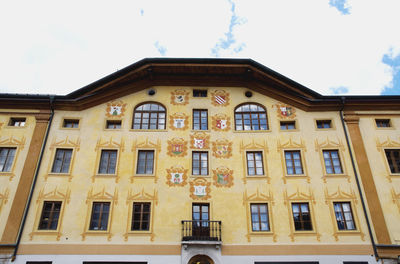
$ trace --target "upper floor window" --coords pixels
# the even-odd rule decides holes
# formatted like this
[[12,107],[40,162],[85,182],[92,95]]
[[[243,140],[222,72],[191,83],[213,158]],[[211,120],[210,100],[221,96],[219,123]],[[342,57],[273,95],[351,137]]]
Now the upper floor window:
[[312,227],[311,216],[308,203],[292,203],[292,207],[293,217],[295,228],[296,231],[308,231],[313,230]]
[[16,148],[0,148],[0,172],[10,172],[12,166],[16,151]]
[[258,175],[264,175],[263,164],[263,159],[262,152],[260,151],[248,151],[246,152],[247,164],[247,171],[249,176]]
[[51,172],[54,173],[68,173],[70,165],[72,153],[72,149],[57,149],[56,152],[54,159],[53,166]]
[[150,219],[151,203],[147,202],[134,202],[133,205],[133,214],[131,226],[131,230],[134,231],[140,231],[149,230],[150,226]]
[[328,174],[341,174],[343,173],[339,155],[338,150],[323,150],[323,154],[326,172]]
[[120,129],[121,127],[121,122],[122,124],[121,120],[107,120],[106,123],[106,129]]
[[250,207],[251,213],[252,231],[270,231],[269,222],[268,209],[268,205],[265,203],[259,203],[255,204],[251,204]]
[[243,104],[239,106],[235,109],[235,126],[237,131],[262,130],[268,130],[267,115],[265,108],[257,104],[252,103],[250,104]]
[[157,103],[145,103],[136,107],[134,111],[133,129],[165,129],[166,113],[165,108],[161,105]]
[[385,152],[387,158],[391,173],[400,173],[400,149],[386,149]]
[[375,119],[376,125],[379,128],[384,128],[391,127],[390,119]]
[[195,89],[193,91],[193,97],[207,97],[207,90]]
[[349,202],[335,202],[334,205],[335,214],[338,228],[340,230],[354,230],[356,229],[352,213],[351,206]]
[[296,128],[295,121],[280,121],[280,129],[283,130],[295,130]]
[[58,225],[58,222],[60,214],[62,202],[56,201],[46,201],[45,203],[44,201],[42,212],[38,229],[41,230],[56,230]]
[[196,151],[192,152],[192,174],[195,175],[208,175],[208,152],[194,152]]
[[63,127],[66,128],[79,128],[79,120],[77,119],[64,119],[63,123]]
[[25,126],[26,120],[26,118],[10,118],[9,125],[10,126],[21,127]]
[[316,123],[318,129],[323,129],[332,128],[332,121],[330,120],[317,120]]
[[91,218],[90,223],[89,230],[107,230],[108,226],[108,221],[110,210],[110,202],[93,202]]
[[285,160],[287,172],[288,175],[303,174],[303,170],[300,151],[295,150],[293,151],[285,151]]
[[103,174],[115,174],[117,161],[117,150],[102,150],[100,159],[100,163],[98,173]]
[[194,109],[193,112],[193,130],[207,130],[208,128],[208,111],[204,109]]
[[152,150],[139,150],[138,155],[138,161],[136,174],[153,174],[154,158],[154,151]]

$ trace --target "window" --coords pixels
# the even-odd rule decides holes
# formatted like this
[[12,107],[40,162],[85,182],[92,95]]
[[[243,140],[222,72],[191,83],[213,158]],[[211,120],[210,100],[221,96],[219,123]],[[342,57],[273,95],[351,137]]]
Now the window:
[[207,130],[208,128],[208,111],[206,110],[194,109],[193,112],[193,130]]
[[268,205],[266,204],[251,204],[250,207],[251,213],[252,231],[270,231],[269,222],[268,209]]
[[42,212],[38,229],[41,230],[57,230],[58,222],[60,214],[62,202],[52,202],[48,201],[50,202],[44,202]]
[[323,129],[332,128],[332,124],[331,120],[317,120],[316,122],[318,130],[319,129]]
[[192,152],[192,174],[195,175],[208,175],[208,152]]
[[391,173],[400,173],[400,149],[386,149],[385,151],[388,162],[390,169]]
[[139,150],[138,153],[138,161],[136,173],[139,174],[153,174],[154,155],[154,151],[152,150]]
[[106,123],[106,129],[120,129],[121,127],[121,120],[107,120]]
[[280,129],[283,130],[294,130],[296,129],[295,122],[296,121],[280,121]]
[[246,151],[247,163],[247,171],[248,175],[264,175],[263,166],[263,159],[262,152],[260,151],[248,151],[247,153]]
[[99,170],[98,173],[101,174],[115,174],[116,169],[117,157],[117,150],[102,150],[101,154]]
[[329,174],[341,174],[343,173],[339,156],[338,150],[323,150],[323,154],[325,165],[326,173]]
[[150,226],[150,213],[151,203],[145,202],[147,203],[138,203],[134,202],[133,205],[133,213],[131,229],[133,231],[145,231],[149,230]]
[[26,118],[10,118],[9,125],[10,126],[18,127],[22,127],[25,126],[26,122]]
[[245,105],[238,106],[235,110],[235,126],[237,131],[246,130],[244,131],[253,130],[267,130],[268,128],[267,119],[267,115],[266,111],[262,106],[255,104],[243,104]]
[[12,166],[16,151],[16,148],[0,148],[0,172],[10,172],[12,167]]
[[379,128],[384,128],[391,127],[391,124],[390,119],[375,119],[376,125]]
[[68,173],[70,165],[72,153],[72,149],[57,149],[56,152],[53,165],[51,172],[54,173]]
[[110,207],[110,202],[93,202],[91,218],[90,223],[89,230],[107,230]]
[[334,207],[337,224],[339,230],[354,230],[356,229],[352,214],[351,206],[349,202],[334,202]]
[[193,97],[207,97],[207,90],[203,90],[195,89],[193,91]]
[[309,207],[308,203],[292,203],[292,207],[293,217],[295,229],[297,231],[308,231],[312,230],[311,216],[310,214]]
[[79,128],[79,120],[77,119],[64,119],[63,123],[63,127],[66,128]]
[[146,103],[136,107],[134,111],[134,118],[133,129],[165,129],[166,111],[164,107],[159,104],[155,103]]
[[300,151],[285,151],[285,157],[287,173],[288,175],[303,174],[303,170],[302,166],[301,157]]

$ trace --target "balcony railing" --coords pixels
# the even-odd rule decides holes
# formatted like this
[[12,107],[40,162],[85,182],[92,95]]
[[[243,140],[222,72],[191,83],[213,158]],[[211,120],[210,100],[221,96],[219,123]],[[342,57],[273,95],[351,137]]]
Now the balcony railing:
[[221,221],[199,220],[182,220],[182,241],[221,241]]

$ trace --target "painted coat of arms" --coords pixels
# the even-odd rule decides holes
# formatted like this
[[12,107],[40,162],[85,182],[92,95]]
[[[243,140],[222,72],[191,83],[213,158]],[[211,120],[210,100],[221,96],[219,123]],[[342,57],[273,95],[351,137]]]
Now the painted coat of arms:
[[173,167],[169,168],[171,169],[167,169],[167,181],[166,183],[170,186],[183,186],[187,184],[187,174],[188,170],[180,166],[177,166]]
[[191,182],[190,183],[190,196],[192,199],[199,200],[206,200],[210,198],[211,198],[210,191],[211,193],[211,189],[210,187],[211,183],[207,182],[207,180],[203,178],[198,178]]
[[112,101],[114,102],[107,103],[106,113],[106,117],[116,117],[118,118],[123,116],[126,109],[126,103],[123,103],[123,101]]
[[212,105],[217,106],[225,106],[229,105],[229,93],[228,93],[223,90],[216,90],[211,92],[211,101]]
[[203,132],[196,132],[198,133],[194,133],[194,135],[190,135],[191,139],[191,148],[194,149],[208,149],[209,147],[209,140],[210,136]]
[[214,156],[218,158],[228,158],[232,156],[232,142],[230,142],[226,139],[220,139],[212,143],[212,147],[213,155]]
[[291,119],[295,118],[296,114],[295,113],[296,109],[295,108],[288,105],[276,104],[277,110],[278,118]]
[[187,141],[186,141],[182,138],[174,138],[172,139],[167,141],[168,143],[168,148],[167,155],[174,157],[182,157],[186,156],[188,147],[187,146]]
[[213,184],[218,187],[231,187],[233,184],[233,170],[231,170],[226,167],[220,167],[215,170],[213,170]]
[[189,92],[182,89],[177,89],[171,93],[171,104],[174,105],[185,105],[189,103]]
[[212,129],[218,131],[228,131],[230,128],[230,117],[225,114],[217,114],[213,116],[212,117]]
[[171,130],[184,130],[188,128],[189,124],[189,119],[187,115],[183,113],[174,113],[174,114],[169,116],[170,120],[169,122]]

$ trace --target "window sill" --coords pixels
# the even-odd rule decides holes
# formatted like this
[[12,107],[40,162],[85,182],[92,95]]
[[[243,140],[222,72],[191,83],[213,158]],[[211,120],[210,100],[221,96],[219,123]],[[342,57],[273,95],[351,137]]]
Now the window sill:
[[3,128],[14,129],[23,129],[27,127],[26,125],[24,126],[6,126]]
[[337,129],[334,128],[316,128],[316,131],[333,131]]
[[107,236],[107,240],[110,241],[113,234],[109,233],[111,232],[107,230],[97,230],[99,231],[93,230],[87,230],[81,234],[82,238],[82,241],[85,241],[87,235],[88,236]]
[[376,127],[376,130],[395,130],[395,127],[391,126],[392,127]]
[[189,176],[192,178],[209,178],[212,176],[210,175],[193,175],[193,174]]
[[347,179],[348,183],[350,183],[350,176],[346,174],[326,174],[322,177],[321,178],[323,179],[324,183],[327,183],[327,179],[338,179],[343,178]]
[[294,237],[297,236],[316,236],[318,242],[319,240],[320,242],[320,238],[321,236],[317,231],[313,230],[311,231],[295,231],[291,233],[290,238],[291,236],[291,241],[294,242]]
[[153,179],[155,184],[156,182],[157,184],[158,177],[154,174],[134,174],[134,175],[130,177],[131,184],[132,183],[133,183],[135,178],[138,179]]
[[168,130],[166,129],[129,129],[129,131],[134,132],[168,132]]
[[281,129],[278,131],[283,132],[298,132],[301,130],[297,129],[285,129],[283,130]]
[[292,175],[285,175],[283,178],[284,183],[286,184],[287,180],[290,179],[290,180],[295,179],[306,179],[308,184],[309,182],[310,184],[310,177],[304,174],[294,174]]
[[10,177],[9,181],[13,181],[12,180],[15,175],[14,173],[10,172],[0,172],[0,177],[3,176],[7,176],[5,177],[9,176]]
[[54,236],[56,236],[56,240],[59,241],[62,234],[59,230],[36,230],[38,231],[31,232],[29,235],[31,241],[32,241],[34,236],[37,235]]
[[246,235],[248,242],[251,242],[251,237],[265,237],[272,236],[272,238],[273,242],[277,242],[277,236],[274,232],[270,231],[251,231]]
[[70,128],[64,127],[60,127],[60,130],[80,130],[80,127],[76,128]]
[[269,129],[267,130],[235,130],[232,132],[237,133],[260,133],[271,132],[271,130]]
[[94,183],[96,178],[115,178],[115,182],[118,183],[120,177],[116,174],[96,174],[91,177],[92,178],[92,182]]
[[362,240],[365,241],[365,234],[359,230],[337,230],[337,226],[335,229],[336,229],[334,233],[335,241],[337,241],[339,240],[339,236],[347,236],[360,235]]
[[150,236],[150,241],[153,242],[154,240],[155,235],[154,234],[152,231],[128,231],[130,232],[126,232],[123,236],[124,236],[124,240],[127,241],[128,241],[128,237],[131,236]]
[[45,180],[46,182],[48,178],[51,177],[68,177],[68,181],[70,182],[72,178],[72,176],[70,172],[68,173],[49,173],[46,175],[45,176]]
[[266,175],[246,175],[245,179],[244,177],[243,180],[245,184],[247,180],[262,180],[260,179],[265,180],[266,178],[268,185],[270,182],[270,177]]
[[104,128],[103,131],[122,131],[123,129],[122,128],[116,129],[108,128]]
[[210,132],[212,131],[208,129],[206,130],[195,130],[193,129],[189,132],[193,133],[200,132]]

